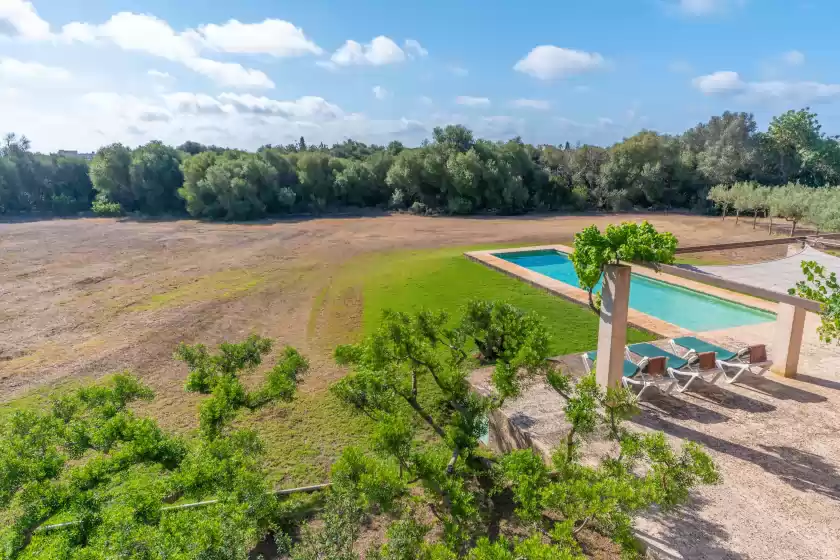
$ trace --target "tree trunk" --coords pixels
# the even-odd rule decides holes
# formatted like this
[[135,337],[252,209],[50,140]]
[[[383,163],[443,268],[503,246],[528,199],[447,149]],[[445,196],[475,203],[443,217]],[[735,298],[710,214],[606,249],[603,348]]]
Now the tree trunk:
[[724,205],[722,215],[722,220],[725,220],[727,211],[727,209]]
[[796,228],[797,222],[798,221],[794,220],[792,222],[792,227],[790,235],[790,237],[794,237]]
[[772,234],[773,221],[773,217],[771,216],[769,216],[769,221],[768,234]]
[[755,230],[757,225],[758,212],[757,209],[754,213],[753,229]]
[[737,225],[739,222],[740,214],[740,210],[736,210],[736,220],[735,224]]

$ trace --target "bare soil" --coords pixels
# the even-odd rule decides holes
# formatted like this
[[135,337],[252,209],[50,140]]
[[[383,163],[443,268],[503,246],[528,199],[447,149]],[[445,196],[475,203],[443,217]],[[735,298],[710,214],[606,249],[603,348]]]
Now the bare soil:
[[[182,392],[185,370],[171,355],[179,342],[212,344],[239,339],[253,332],[296,346],[309,355],[313,366],[310,376],[311,391],[337,373],[327,354],[317,343],[318,331],[307,327],[316,298],[340,267],[356,256],[375,251],[516,242],[527,244],[571,242],[574,233],[592,223],[602,226],[619,221],[648,219],[658,228],[675,233],[682,246],[767,238],[766,228],[755,229],[747,222],[673,214],[637,215],[530,216],[498,218],[464,218],[371,214],[356,216],[234,224],[206,223],[189,220],[146,222],[106,219],[58,220],[0,224],[0,403],[63,383],[129,369],[139,375],[158,392],[153,411],[166,426],[184,427],[193,420],[193,397]],[[742,262],[776,257],[784,253],[784,245],[722,254],[705,253],[696,257],[718,262]]]

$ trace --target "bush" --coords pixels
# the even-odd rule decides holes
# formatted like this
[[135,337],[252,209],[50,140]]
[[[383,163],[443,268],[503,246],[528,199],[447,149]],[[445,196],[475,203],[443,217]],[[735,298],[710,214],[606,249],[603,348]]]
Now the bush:
[[101,197],[97,197],[92,204],[92,210],[97,216],[110,217],[122,216],[124,213],[122,206],[118,203],[109,201]]

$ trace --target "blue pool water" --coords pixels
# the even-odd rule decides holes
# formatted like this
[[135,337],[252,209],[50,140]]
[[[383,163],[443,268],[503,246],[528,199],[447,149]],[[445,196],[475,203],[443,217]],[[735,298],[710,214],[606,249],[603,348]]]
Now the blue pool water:
[[[775,320],[775,314],[729,301],[675,285],[634,274],[631,279],[630,300],[630,307],[639,311],[681,327],[694,331],[707,331],[768,322]],[[510,262],[573,286],[580,287],[573,265],[566,254],[555,251],[535,251],[518,253],[502,253],[495,256]],[[601,290],[599,285],[595,291]]]

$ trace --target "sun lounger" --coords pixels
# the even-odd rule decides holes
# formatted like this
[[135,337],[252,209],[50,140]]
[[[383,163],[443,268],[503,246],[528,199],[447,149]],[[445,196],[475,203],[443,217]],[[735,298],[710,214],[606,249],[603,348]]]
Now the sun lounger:
[[[631,353],[650,359],[657,357],[666,357],[668,365],[667,372],[677,385],[679,393],[686,391],[698,378],[713,384],[724,371],[716,364],[713,353],[701,353],[691,352],[682,357],[669,352],[649,343],[638,343],[626,347],[626,352],[629,360]],[[709,379],[705,379],[702,375],[711,371],[714,375]],[[678,377],[688,378],[684,385],[679,384]]]
[[[676,380],[669,376],[663,376],[666,372],[666,360],[643,358],[638,364],[630,360],[624,360],[623,365],[622,385],[626,388],[633,386],[642,386],[636,397],[638,400],[649,386],[655,386],[666,394],[670,394],[676,384]],[[597,357],[597,352],[593,351],[581,355],[586,372],[591,373],[592,365]],[[662,383],[663,379],[666,383]]]
[[[678,353],[678,347],[686,348],[688,354],[700,352],[714,352],[716,356],[716,363],[723,373],[728,383],[734,383],[746,372],[761,376],[771,367],[772,361],[768,360],[765,345],[758,345],[746,346],[734,351],[715,345],[694,337],[680,337],[670,341],[672,348]],[[758,368],[757,372],[752,368]]]

